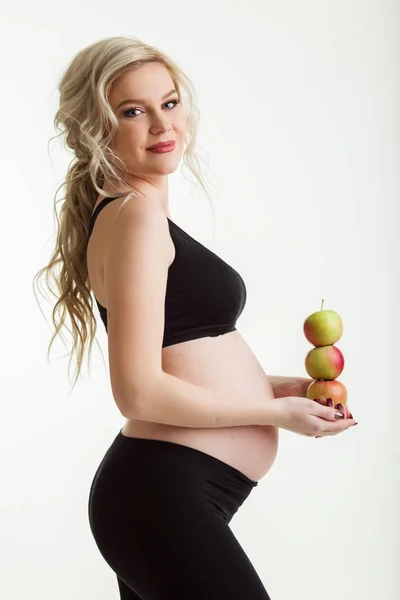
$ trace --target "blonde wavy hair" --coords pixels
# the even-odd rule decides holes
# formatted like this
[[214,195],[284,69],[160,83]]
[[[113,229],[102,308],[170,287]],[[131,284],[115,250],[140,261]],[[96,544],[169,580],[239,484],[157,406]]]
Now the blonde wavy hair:
[[[90,372],[90,365],[92,346],[96,336],[97,324],[93,309],[94,304],[88,274],[86,255],[90,218],[98,195],[112,197],[101,188],[108,177],[129,186],[119,175],[112,165],[119,162],[124,170],[125,166],[109,146],[118,128],[118,121],[108,101],[110,89],[114,81],[126,71],[150,62],[159,62],[168,69],[183,106],[187,108],[187,135],[183,157],[183,165],[187,167],[210,199],[200,168],[200,157],[195,150],[199,114],[194,87],[187,75],[165,53],[133,37],[126,36],[107,38],[96,42],[81,50],[68,65],[58,84],[59,106],[54,118],[55,129],[61,132],[49,140],[65,135],[64,143],[74,154],[64,181],[57,189],[54,200],[54,212],[58,226],[55,245],[48,264],[39,270],[33,278],[34,293],[42,276],[49,291],[56,299],[52,312],[52,320],[55,330],[48,345],[47,360],[57,334],[64,340],[61,330],[65,325],[72,337],[72,346],[68,368],[69,374],[74,353],[76,357],[76,367],[71,392],[81,373],[85,351],[88,344],[88,366]],[[57,200],[57,193],[65,185],[65,196]],[[62,203],[59,217],[56,210],[58,202]],[[66,325],[67,314],[70,318],[72,329]],[[56,284],[57,292],[52,291],[51,282]],[[122,192],[118,197],[124,196],[128,192]]]

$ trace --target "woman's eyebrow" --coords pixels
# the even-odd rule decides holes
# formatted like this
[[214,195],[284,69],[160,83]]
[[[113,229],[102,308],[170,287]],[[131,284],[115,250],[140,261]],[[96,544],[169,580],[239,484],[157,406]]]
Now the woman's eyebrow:
[[[146,102],[145,100],[141,99],[126,99],[119,103],[119,106],[118,104],[117,109],[126,104],[134,103],[138,103],[145,104]],[[165,99],[173,93],[178,92],[174,89],[160,98],[163,100]]]

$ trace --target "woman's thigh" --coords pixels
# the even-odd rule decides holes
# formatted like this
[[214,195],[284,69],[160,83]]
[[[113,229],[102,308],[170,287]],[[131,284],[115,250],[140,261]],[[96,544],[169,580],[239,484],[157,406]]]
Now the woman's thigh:
[[120,596],[120,600],[144,600],[135,592],[117,575],[117,582]]
[[[243,548],[224,519],[216,515],[210,518],[203,518],[199,517],[199,521],[195,523],[171,522],[162,526],[157,533],[151,528],[146,542],[138,544],[135,540],[130,545],[126,535],[122,536],[123,552],[119,559],[114,554],[112,566],[118,577],[123,579],[125,586],[121,595],[121,600],[270,600],[268,593]],[[128,590],[132,590],[132,597]]]

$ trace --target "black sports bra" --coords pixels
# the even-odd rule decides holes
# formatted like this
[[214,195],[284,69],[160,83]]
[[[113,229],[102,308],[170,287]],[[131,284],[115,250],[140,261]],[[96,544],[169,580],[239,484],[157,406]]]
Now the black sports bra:
[[[239,273],[214,253],[192,237],[167,217],[171,238],[174,244],[176,253],[173,261],[168,270],[165,304],[165,323],[162,348],[193,339],[218,336],[236,330],[236,323],[245,306],[247,296],[245,283]],[[97,206],[90,219],[88,240],[92,232],[95,221],[100,211],[115,198],[105,198]],[[107,309],[101,305],[95,297],[101,318],[107,332]]]

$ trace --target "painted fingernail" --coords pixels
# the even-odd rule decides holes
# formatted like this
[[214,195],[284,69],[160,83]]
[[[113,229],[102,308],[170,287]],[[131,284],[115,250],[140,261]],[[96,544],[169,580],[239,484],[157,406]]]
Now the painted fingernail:
[[342,410],[343,408],[343,406],[340,402],[338,405],[337,403],[337,408],[338,410]]
[[335,414],[335,419],[340,419],[344,418],[344,414],[339,411],[336,411]]
[[326,403],[328,407],[333,407],[333,403],[332,398],[327,398]]

